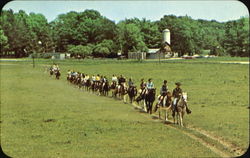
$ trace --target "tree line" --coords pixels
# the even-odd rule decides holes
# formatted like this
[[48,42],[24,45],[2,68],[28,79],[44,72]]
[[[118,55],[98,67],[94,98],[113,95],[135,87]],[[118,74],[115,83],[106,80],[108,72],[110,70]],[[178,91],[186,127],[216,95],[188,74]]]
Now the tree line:
[[147,52],[149,48],[162,48],[162,31],[167,28],[171,31],[171,48],[173,52],[178,52],[180,56],[186,54],[190,55],[197,54],[201,54],[203,50],[210,50],[210,54],[223,56],[227,55],[234,56],[249,56],[249,18],[245,17],[236,20],[225,22],[218,22],[214,20],[209,21],[200,19],[195,20],[188,16],[164,15],[160,20],[154,21],[143,19],[134,18],[121,20],[117,24],[113,21],[103,16],[97,10],[86,10],[82,12],[78,12],[72,11],[65,14],[58,15],[56,19],[49,23],[43,14],[32,13],[28,14],[21,10],[15,14],[12,10],[2,10],[0,22],[0,30],[1,56],[25,57],[34,53],[58,52],[67,53],[83,57],[91,56],[96,57],[115,57],[119,51],[126,56],[131,51],[136,51]]

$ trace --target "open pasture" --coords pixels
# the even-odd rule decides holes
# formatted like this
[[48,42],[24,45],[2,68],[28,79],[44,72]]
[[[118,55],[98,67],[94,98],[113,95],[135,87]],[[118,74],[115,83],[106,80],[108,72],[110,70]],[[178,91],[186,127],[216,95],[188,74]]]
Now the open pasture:
[[[62,75],[59,81],[49,77],[45,69],[54,62],[50,60],[42,60],[36,61],[36,66],[33,70],[31,61],[9,62],[1,61],[1,145],[5,153],[13,157],[174,157],[195,157],[234,156],[243,154],[247,149],[249,142],[249,65],[231,64],[219,64],[219,59],[209,59],[182,61],[165,61],[160,64],[156,62],[146,62],[107,60],[80,60],[56,61],[60,67]],[[184,116],[184,129],[174,125],[166,125],[135,109],[129,104],[124,104],[120,101],[80,91],[66,82],[66,72],[70,69],[85,73],[106,75],[110,78],[112,74],[123,74],[128,80],[130,76],[138,87],[141,78],[147,79],[152,78],[158,93],[163,80],[168,80],[168,85],[171,90],[175,87],[174,82],[182,82],[182,89],[188,93],[188,102],[193,114]],[[215,139],[221,140],[220,144]]]

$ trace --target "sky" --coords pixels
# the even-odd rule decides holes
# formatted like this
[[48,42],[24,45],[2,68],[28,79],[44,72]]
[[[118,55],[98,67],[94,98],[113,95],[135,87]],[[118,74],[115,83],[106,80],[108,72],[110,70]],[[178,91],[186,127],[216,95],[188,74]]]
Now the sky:
[[138,1],[134,0],[126,1],[107,1],[103,0],[87,1],[51,1],[47,0],[43,1],[42,0],[36,1],[23,1],[20,0],[16,1],[12,1],[6,4],[3,8],[5,10],[11,9],[15,12],[18,12],[19,10],[23,10],[27,13],[33,12],[42,14],[46,17],[49,22],[54,20],[60,14],[64,14],[70,11],[82,12],[86,9],[93,9],[98,11],[104,16],[113,21],[118,22],[122,20],[135,17],[140,19],[145,18],[152,21],[160,20],[164,15],[189,16],[194,19],[215,20],[221,22],[225,22],[231,20],[235,20],[247,15],[249,18],[249,13],[247,8],[244,4],[239,1],[233,0],[220,0],[214,1],[208,0],[182,1],[178,0],[166,1],[149,1],[151,0],[143,1]]

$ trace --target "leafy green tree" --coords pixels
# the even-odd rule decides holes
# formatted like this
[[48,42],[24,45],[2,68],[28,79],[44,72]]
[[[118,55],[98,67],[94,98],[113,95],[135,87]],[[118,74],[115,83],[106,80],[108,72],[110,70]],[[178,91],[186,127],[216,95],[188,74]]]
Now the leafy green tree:
[[232,56],[249,56],[249,20],[246,18],[242,18],[236,21],[230,21],[226,23],[226,34],[224,42],[224,46],[227,52]]
[[123,22],[120,22],[118,25],[119,42],[121,47],[121,49],[125,56],[126,55],[127,55],[129,51],[143,51],[147,50],[147,47],[144,41],[143,42],[143,37],[140,31],[140,28],[135,24],[127,24]]
[[84,58],[84,57],[89,56],[91,55],[92,51],[91,47],[87,46],[77,45],[79,46],[73,46],[69,47],[69,53],[71,53],[75,56],[79,56],[78,55]]
[[4,35],[4,33],[2,29],[0,27],[0,38],[1,52],[0,56],[4,55],[4,51],[5,53],[7,51],[9,46],[8,43],[8,37]]

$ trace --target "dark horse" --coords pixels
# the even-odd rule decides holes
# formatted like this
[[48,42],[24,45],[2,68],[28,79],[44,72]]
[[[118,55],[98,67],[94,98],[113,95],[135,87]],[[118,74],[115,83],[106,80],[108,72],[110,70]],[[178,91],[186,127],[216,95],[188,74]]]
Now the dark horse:
[[56,70],[55,73],[56,79],[59,79],[61,74],[59,70]]
[[110,90],[109,83],[108,81],[107,81],[103,83],[102,87],[102,91],[104,96],[108,96],[109,88]]
[[145,101],[147,110],[147,114],[148,113],[152,114],[152,107],[153,103],[155,100],[156,89],[154,87],[153,89],[149,89],[145,96]]
[[50,76],[54,75],[52,74],[54,73],[52,68],[50,68]]
[[137,94],[137,90],[135,86],[132,86],[128,88],[128,95],[130,99],[130,103],[132,103],[134,101]]
[[89,78],[84,84],[85,90],[90,91],[91,86],[91,82]]

